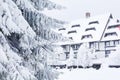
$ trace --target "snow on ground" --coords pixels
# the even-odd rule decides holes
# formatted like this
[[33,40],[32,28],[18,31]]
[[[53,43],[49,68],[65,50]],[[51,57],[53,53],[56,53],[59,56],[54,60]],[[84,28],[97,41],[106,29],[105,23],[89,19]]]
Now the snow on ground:
[[72,68],[71,72],[69,69],[65,69],[57,70],[63,73],[61,74],[60,75],[58,79],[59,80],[120,80],[120,68],[115,69],[117,68],[108,68],[96,70],[97,69],[88,68],[90,69],[75,69],[73,70]]

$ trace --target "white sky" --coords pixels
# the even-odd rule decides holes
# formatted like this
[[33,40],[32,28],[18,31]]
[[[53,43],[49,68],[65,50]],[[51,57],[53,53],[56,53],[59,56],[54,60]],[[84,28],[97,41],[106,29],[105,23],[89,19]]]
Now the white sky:
[[47,11],[46,9],[44,13],[51,17],[53,17],[61,20],[72,21],[82,18],[85,18],[85,14],[86,12],[90,12],[91,13],[91,17],[92,16],[108,13],[112,13],[113,15],[114,16],[118,19],[120,19],[120,0],[50,0],[61,5],[65,6],[67,9],[61,10],[60,11],[58,10]]

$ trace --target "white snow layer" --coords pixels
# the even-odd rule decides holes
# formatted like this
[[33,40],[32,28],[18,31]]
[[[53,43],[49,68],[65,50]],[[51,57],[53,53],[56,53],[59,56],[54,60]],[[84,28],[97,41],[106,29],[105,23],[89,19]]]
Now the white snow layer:
[[120,69],[114,69],[116,68],[111,69],[107,68],[109,69],[102,69],[98,70],[92,69],[75,69],[70,71],[69,69],[65,69],[59,70],[58,71],[62,72],[62,73],[57,80],[120,80],[120,75],[119,77],[120,71]]
[[35,35],[35,33],[26,21],[22,15],[20,10],[15,5],[11,0],[7,1],[9,2],[1,2],[0,5],[1,3],[0,8],[0,13],[1,11],[0,18],[0,23],[2,24],[0,24],[3,30],[1,30],[5,33],[3,34],[10,35],[10,33],[21,33],[29,35],[32,37],[36,36]]

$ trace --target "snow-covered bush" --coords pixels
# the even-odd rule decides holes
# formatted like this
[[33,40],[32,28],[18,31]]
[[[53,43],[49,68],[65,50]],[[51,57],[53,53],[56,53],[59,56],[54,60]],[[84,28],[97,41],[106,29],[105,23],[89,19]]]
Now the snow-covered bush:
[[71,66],[75,65],[74,52],[72,48],[70,48],[70,52],[69,59],[67,61],[67,66]]
[[94,49],[92,49],[88,48],[86,43],[83,43],[80,47],[78,51],[77,60],[78,65],[85,67],[90,66],[91,66],[91,61],[94,56]]

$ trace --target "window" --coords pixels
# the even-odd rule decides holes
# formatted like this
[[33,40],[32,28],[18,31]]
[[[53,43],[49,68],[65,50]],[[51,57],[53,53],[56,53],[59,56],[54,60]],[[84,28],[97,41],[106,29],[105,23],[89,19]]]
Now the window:
[[77,59],[77,56],[78,52],[74,52],[74,58]]
[[80,46],[80,44],[73,44],[75,45],[71,45],[72,49],[74,50],[78,50]]
[[119,23],[120,22],[117,18],[117,23]]
[[69,37],[69,39],[74,39],[71,37]]
[[69,59],[69,55],[70,53],[69,52],[65,52],[66,56],[66,59]]
[[110,41],[110,46],[115,46],[114,43],[114,41]]
[[80,25],[78,23],[77,25],[73,25],[72,28],[75,27],[80,27]]
[[89,47],[90,48],[94,48],[98,50],[99,48],[99,43],[97,42],[90,42]]
[[115,40],[114,43],[115,46],[119,44],[119,40]]
[[83,35],[81,39],[82,40],[86,38],[93,38],[91,34],[87,35]]
[[106,29],[118,28],[120,25],[115,25],[114,26],[110,26]]
[[105,44],[106,47],[110,47],[115,46],[114,43],[114,41],[106,41]]
[[110,46],[110,41],[106,41],[105,44],[106,47]]
[[91,30],[96,31],[96,30],[93,26],[92,28],[88,28],[84,31],[90,31]]
[[64,28],[60,28],[59,31],[63,30],[67,30]]
[[105,53],[105,57],[108,57],[110,53],[110,50],[106,50]]
[[65,52],[69,52],[70,50],[70,46],[68,45],[62,45],[62,47]]
[[90,48],[94,48],[94,42],[90,42],[89,46]]
[[111,36],[117,36],[117,33],[116,32],[112,32],[110,33],[106,33],[104,37]]
[[72,30],[74,31],[68,31],[68,34],[75,33],[77,33],[76,30]]
[[88,25],[95,24],[99,24],[99,22],[97,21],[93,21],[88,23],[90,24]]

